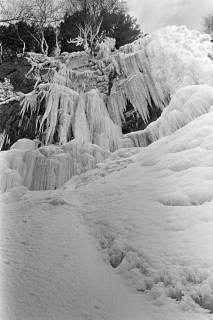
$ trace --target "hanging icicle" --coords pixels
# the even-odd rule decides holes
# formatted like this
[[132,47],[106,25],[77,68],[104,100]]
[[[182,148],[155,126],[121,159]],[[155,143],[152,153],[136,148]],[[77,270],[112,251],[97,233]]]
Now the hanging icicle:
[[91,137],[88,124],[86,117],[85,111],[86,109],[86,102],[85,95],[84,93],[80,93],[78,102],[75,114],[73,126],[73,130],[75,139],[81,143],[88,143],[91,141]]
[[111,151],[118,149],[121,136],[121,131],[119,127],[111,120],[104,101],[102,96],[96,88],[86,93],[86,113],[88,124],[90,130],[91,138],[92,143],[95,143]]

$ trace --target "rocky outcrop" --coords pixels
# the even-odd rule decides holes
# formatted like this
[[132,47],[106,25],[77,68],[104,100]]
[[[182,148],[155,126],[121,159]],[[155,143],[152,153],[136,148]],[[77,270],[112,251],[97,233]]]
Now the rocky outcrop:
[[9,79],[15,90],[16,91],[20,91],[24,93],[28,93],[28,92],[32,91],[35,83],[35,79],[30,79],[26,77],[26,75],[30,69],[31,65],[28,60],[24,57],[13,57],[11,59],[0,64],[0,81],[3,82],[5,78]]

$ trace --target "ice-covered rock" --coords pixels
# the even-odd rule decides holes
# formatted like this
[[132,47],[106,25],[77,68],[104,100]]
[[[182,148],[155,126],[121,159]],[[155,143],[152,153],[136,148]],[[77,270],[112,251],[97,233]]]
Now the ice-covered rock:
[[165,108],[160,117],[160,118],[153,122],[144,130],[133,132],[125,135],[125,137],[132,140],[134,146],[146,146],[155,141],[165,136],[170,135],[177,130],[185,125],[203,114],[208,113],[211,109],[213,105],[213,87],[205,85],[194,85],[192,86],[188,86],[178,90],[173,96],[169,105]]
[[213,85],[213,63],[210,58],[213,54],[210,36],[194,30],[189,30],[183,26],[178,27],[174,26],[170,26],[159,31],[150,36],[143,37],[121,48],[114,58],[115,69],[119,76],[114,81],[109,100],[109,105],[110,115],[116,123],[122,124],[123,114],[126,109],[127,101],[131,102],[132,106],[142,117],[146,123],[149,118],[149,107],[153,106],[163,110],[177,90],[186,86],[204,84]]
[[30,140],[32,139],[23,138],[21,139],[20,139],[11,146],[11,149],[28,150],[33,150],[37,148],[41,143],[38,139]]
[[60,147],[52,145],[43,147],[36,149],[13,149],[9,151],[2,151],[0,154],[0,179],[1,191],[5,192],[13,188],[23,185],[32,190],[53,190],[60,187],[73,176],[85,172],[94,168],[98,162],[102,162],[110,156],[110,152],[105,150],[98,146],[93,144],[86,144],[74,139]]
[[[39,131],[44,131],[44,140],[45,144],[57,142],[63,144],[74,138],[87,142],[95,143],[108,149],[113,150],[119,147],[119,132],[113,122],[121,128],[125,119],[124,114],[129,103],[148,125],[150,121],[150,112],[153,108],[162,111],[167,105],[178,89],[188,86],[205,84],[213,86],[213,60],[209,57],[213,54],[211,40],[209,36],[193,30],[189,30],[183,26],[177,27],[173,26],[164,28],[150,36],[144,36],[130,44],[124,46],[114,53],[110,53],[114,46],[114,39],[107,39],[101,45],[102,55],[108,54],[107,62],[102,59],[92,61],[86,52],[78,52],[69,54],[65,53],[54,62],[54,58],[48,58],[46,62],[40,58],[37,69],[50,65],[53,72],[49,72],[50,83],[39,84],[34,92],[25,96],[23,103],[22,116],[28,111],[34,112],[40,108],[40,104],[45,102],[45,113],[37,118]],[[105,95],[99,94],[97,87],[101,88],[100,82],[103,83]],[[105,87],[108,86],[108,93]],[[114,132],[110,136],[109,132]]]

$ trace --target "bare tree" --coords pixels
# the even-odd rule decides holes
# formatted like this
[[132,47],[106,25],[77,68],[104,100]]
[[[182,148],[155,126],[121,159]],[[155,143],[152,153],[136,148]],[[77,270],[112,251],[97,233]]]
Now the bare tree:
[[92,25],[93,24],[87,23],[85,23],[84,26],[79,25],[78,27],[79,31],[79,36],[76,38],[72,40],[68,41],[68,43],[74,43],[78,46],[83,46],[85,51],[89,53],[91,52],[97,40],[98,42],[99,38],[99,33],[102,21],[102,19],[97,25],[95,29]]
[[67,42],[74,43],[78,46],[84,45],[83,46],[86,52],[92,52],[94,48],[96,43],[103,40],[100,31],[103,19],[102,13],[105,11],[110,12],[116,11],[116,10],[121,8],[125,8],[126,2],[117,0],[77,0],[73,5],[72,10],[79,11],[83,11],[85,16],[85,22],[78,26],[79,31],[79,35],[76,39],[71,39]]
[[3,23],[9,23],[21,21],[25,16],[25,20],[26,19],[28,11],[29,11],[29,1],[27,4],[27,0],[10,0],[12,1],[1,0],[0,3],[0,22]]
[[[70,10],[68,0],[13,0],[6,2],[4,0],[0,0],[0,15],[1,17],[0,22],[8,23],[13,22],[24,21],[35,26],[37,30],[37,34],[31,34],[34,39],[39,43],[42,53],[47,54],[48,52],[48,45],[44,33],[45,29],[48,25],[52,25],[55,29],[56,39],[56,47],[59,47],[58,40],[58,36],[57,27],[59,23],[63,18],[68,9]],[[20,39],[22,42],[24,41]]]

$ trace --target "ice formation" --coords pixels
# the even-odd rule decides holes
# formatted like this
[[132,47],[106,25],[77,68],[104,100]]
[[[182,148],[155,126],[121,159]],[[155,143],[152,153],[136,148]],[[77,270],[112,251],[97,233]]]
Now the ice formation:
[[[35,72],[37,80],[34,91],[25,95],[22,99],[22,118],[26,113],[37,114],[37,135],[45,145],[56,143],[61,147],[73,139],[74,144],[78,143],[82,151],[82,145],[96,145],[104,150],[112,152],[122,147],[145,146],[162,137],[172,133],[196,118],[209,111],[213,103],[213,62],[212,58],[213,54],[210,37],[197,31],[191,31],[184,27],[173,27],[165,28],[150,36],[143,37],[115,52],[109,53],[113,48],[115,42],[109,39],[102,44],[99,54],[105,50],[107,54],[104,59],[91,59],[86,52],[65,53],[58,57],[50,57],[46,58],[35,54],[30,54],[29,58],[32,64],[32,69],[28,74]],[[130,133],[122,137],[121,130],[122,124],[125,120],[124,114],[129,103],[140,116],[147,125],[150,120],[150,110],[156,108],[162,111],[161,118],[147,126],[146,130]],[[60,174],[71,177],[67,162],[70,155],[54,155],[54,159],[43,159],[40,151],[36,150],[31,153],[40,159],[38,168],[42,168],[44,162],[47,170],[60,172],[56,168],[63,167],[66,173]],[[46,182],[46,186],[53,188],[62,183]],[[39,182],[33,187],[29,181],[23,183],[31,188],[38,188]],[[88,168],[91,166],[86,159]],[[22,177],[27,178],[21,173]]]
[[133,143],[133,146],[146,146],[162,137],[169,135],[176,131],[201,115],[209,112],[213,106],[213,87],[205,85],[192,85],[194,86],[189,86],[179,89],[173,96],[169,105],[163,111],[160,118],[148,125],[146,129],[139,131],[126,134],[126,138],[130,138]]
[[[122,120],[124,121],[123,113],[126,111],[127,101],[131,103],[134,109],[141,115],[143,120],[148,123],[149,115],[149,107],[152,107],[152,100],[158,108],[163,109],[164,105],[159,96],[157,92],[156,86],[152,82],[151,78],[147,73],[144,77],[142,73],[138,72],[126,79],[118,82],[114,82],[108,102],[108,107],[110,115],[117,124],[121,126]],[[149,89],[148,84],[152,83],[152,85]]]
[[[118,148],[121,132],[119,128],[110,118],[101,94],[96,90],[94,89],[86,93],[81,92],[80,94],[66,86],[54,83],[49,84],[42,84],[38,86],[39,92],[38,94],[35,90],[33,93],[26,95],[22,103],[22,115],[30,108],[32,112],[40,108],[40,105],[43,100],[45,101],[45,112],[43,116],[39,118],[38,123],[40,132],[43,132],[45,127],[45,144],[52,143],[54,142],[54,136],[57,131],[59,144],[63,144],[71,140],[71,133],[73,132],[75,138],[80,141],[86,143],[90,142],[92,143],[100,141],[101,142],[96,144],[103,146],[106,141],[106,149],[112,151]],[[102,134],[103,139],[99,139]],[[105,142],[102,141],[104,138]]]
[[12,150],[8,151],[2,151],[0,154],[0,187],[2,192],[6,192],[12,188],[23,185],[27,187],[31,190],[41,190],[56,189],[61,186],[73,176],[94,168],[98,162],[104,161],[111,153],[94,144],[85,143],[81,143],[75,139],[61,146],[50,145],[34,149],[34,141],[18,141]]
[[38,139],[32,140],[25,138],[21,139],[20,139],[11,146],[11,150],[15,149],[22,150],[33,150],[37,148],[41,143]]
[[[45,98],[46,104],[46,110],[40,125],[41,130],[45,122],[47,127],[45,143],[52,143],[57,130],[61,145],[71,139],[70,129],[73,125],[75,135],[85,134],[83,140],[98,143],[99,139],[93,137],[101,132],[95,133],[93,114],[88,112],[87,97],[90,105],[94,103],[96,110],[102,110],[99,115],[103,114],[106,121],[101,121],[102,130],[101,135],[109,137],[109,131],[113,133],[110,139],[110,150],[115,149],[119,138],[119,133],[115,139],[115,133],[119,131],[114,127],[109,118],[117,125],[121,127],[124,120],[124,114],[128,101],[141,116],[144,121],[148,124],[150,109],[155,108],[163,110],[177,90],[186,86],[203,84],[212,85],[213,63],[210,57],[212,53],[212,46],[209,36],[196,31],[191,31],[182,26],[165,28],[152,36],[145,36],[123,47],[119,51],[112,54],[110,60],[111,64],[106,70],[114,70],[117,76],[113,80],[112,87],[107,98],[99,98],[99,93],[94,94],[94,83],[100,81],[95,70],[88,68],[89,61],[86,53],[80,53],[65,54],[58,60],[58,64],[52,62],[52,65],[56,65],[49,88],[44,90],[49,84],[40,84],[36,90],[40,91],[41,99]],[[37,99],[35,95],[27,95],[24,102],[23,113],[32,103],[32,109]],[[101,44],[111,51],[115,45],[111,38]],[[74,119],[79,120],[84,123],[82,133]],[[100,120],[96,127],[100,132]],[[99,60],[103,65],[104,72],[104,60]],[[57,129],[58,122],[61,127]],[[77,101],[80,93],[79,104]],[[87,114],[82,110],[87,109]],[[94,101],[90,102],[93,96]]]
[[183,26],[177,27],[174,26],[165,28],[150,36],[144,37],[136,41],[121,48],[119,53],[115,57],[115,65],[117,72],[120,76],[114,80],[114,84],[109,99],[109,107],[112,117],[117,123],[121,123],[123,111],[126,109],[126,100],[130,101],[135,109],[140,113],[146,122],[149,115],[148,106],[153,105],[163,110],[170,100],[173,95],[178,89],[189,85],[204,84],[213,85],[213,64],[211,58],[213,54],[210,35],[202,34],[198,31],[192,31]]
[[209,56],[212,52],[212,45],[210,35],[202,34],[198,31],[190,30],[183,26],[177,27],[173,27],[168,27],[156,33],[152,40],[147,47],[147,51],[153,72],[154,81],[157,81],[165,93],[170,95],[174,94],[177,89],[188,85],[199,84],[205,84],[212,85],[213,66],[212,61]]
[[116,41],[116,39],[108,37],[107,37],[99,44],[98,45],[98,52],[97,57],[100,59],[109,59],[112,51],[115,47]]

